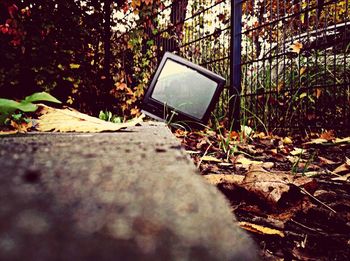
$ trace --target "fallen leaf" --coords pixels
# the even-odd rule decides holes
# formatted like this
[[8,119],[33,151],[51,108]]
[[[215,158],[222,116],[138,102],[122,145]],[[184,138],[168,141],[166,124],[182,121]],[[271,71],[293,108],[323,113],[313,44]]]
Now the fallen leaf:
[[325,173],[324,171],[310,171],[302,173],[302,175],[306,176],[307,177],[312,177],[321,175]]
[[347,138],[341,138],[343,139],[338,138],[337,137],[334,141],[335,144],[344,143],[350,143],[350,137],[345,137]]
[[262,165],[263,168],[265,169],[269,169],[273,168],[275,164],[272,162],[264,162]]
[[292,139],[288,137],[285,137],[283,140],[283,144],[284,144],[288,145],[293,143]]
[[253,232],[266,235],[277,235],[281,237],[285,237],[284,233],[282,231],[275,229],[270,228],[255,224],[247,222],[242,221],[238,224],[244,229]]
[[231,163],[223,162],[221,163],[217,164],[220,166],[226,167],[234,165]]
[[251,160],[245,157],[245,156],[241,154],[236,157],[234,157],[230,160],[233,160],[233,163],[238,164],[240,164],[244,169],[248,169],[251,165],[260,165],[264,163],[261,161],[257,161]]
[[33,126],[32,121],[29,121],[27,124],[26,122],[18,123],[14,121],[11,121],[11,126],[15,128],[18,132],[23,133],[27,132],[28,130],[29,129]]
[[333,169],[333,173],[338,174],[342,173],[347,172],[350,170],[350,166],[346,163],[343,164],[339,166],[334,170]]
[[222,160],[215,158],[216,157],[205,155],[207,156],[203,156],[201,159],[201,161],[202,161],[206,162],[204,161],[211,162],[216,162],[221,163],[222,161]]
[[318,88],[316,90],[316,95],[315,95],[317,99],[320,98],[320,97],[322,93],[322,89]]
[[327,143],[328,141],[328,140],[321,138],[316,138],[318,139],[314,139],[308,142],[302,144],[305,144],[303,145],[316,144],[320,144]]
[[334,132],[333,130],[329,130],[331,131],[327,131],[321,134],[320,137],[322,139],[326,139],[324,140],[330,141],[335,139]]
[[292,151],[289,153],[293,156],[302,155],[305,151],[305,149],[297,148],[295,147],[293,151]]
[[348,173],[339,177],[332,178],[332,180],[341,181],[346,181],[350,180],[350,173]]
[[0,131],[0,136],[3,135],[11,135],[19,133],[18,132],[18,130],[11,130],[7,131]]
[[266,134],[263,132],[258,133],[254,134],[253,138],[257,138],[262,139],[266,137]]
[[223,187],[227,189],[231,189],[234,187],[240,186],[242,183],[244,179],[244,176],[238,175],[234,175],[216,174],[212,174],[208,175],[205,175],[203,176],[207,182],[213,185]]
[[132,121],[125,123],[113,123],[105,121],[99,119],[79,112],[75,110],[70,108],[62,109],[58,109],[54,108],[44,105],[40,105],[41,109],[39,113],[41,114],[37,123],[36,129],[39,131],[48,132],[52,131],[57,132],[96,132],[113,131],[117,131],[125,128],[134,126],[142,122],[142,116]]
[[248,126],[242,125],[241,128],[241,132],[246,136],[244,137],[248,137],[254,133],[253,129],[252,128]]
[[318,156],[320,157],[318,157],[321,163],[321,165],[330,165],[337,164],[337,163],[324,157]]
[[198,154],[201,152],[199,151],[186,150],[186,153],[189,154]]
[[277,204],[285,193],[289,192],[292,184],[298,187],[307,187],[312,184],[314,180],[310,178],[299,175],[292,175],[288,172],[269,172],[265,170],[260,166],[255,166],[254,168],[250,169],[244,179],[242,185],[246,190],[255,194],[259,197],[264,199],[268,203],[273,206]]

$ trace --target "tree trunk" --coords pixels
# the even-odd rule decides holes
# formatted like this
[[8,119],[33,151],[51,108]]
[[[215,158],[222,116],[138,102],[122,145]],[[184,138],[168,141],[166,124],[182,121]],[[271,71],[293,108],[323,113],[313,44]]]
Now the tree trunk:
[[111,8],[112,0],[105,0],[104,5],[104,57],[104,74],[105,80],[104,78],[105,83],[104,90],[105,93],[108,92],[109,85],[111,82],[110,68],[111,54],[111,46],[110,42],[111,38]]

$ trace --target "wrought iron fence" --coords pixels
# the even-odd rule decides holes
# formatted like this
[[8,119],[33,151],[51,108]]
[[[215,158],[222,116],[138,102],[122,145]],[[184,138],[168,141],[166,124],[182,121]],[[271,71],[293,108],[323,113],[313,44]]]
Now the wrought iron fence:
[[[247,1],[241,2],[242,17],[244,22],[242,30],[242,55],[241,69],[242,77],[241,102],[243,118],[249,122],[252,117],[259,117],[268,128],[321,127],[349,126],[350,110],[350,58],[349,53],[350,41],[350,20],[348,0],[337,1],[333,0],[273,1]],[[259,124],[256,120],[252,120],[255,124]]]
[[[240,120],[241,124],[252,126],[257,129],[281,129],[319,127],[329,128],[337,126],[342,127],[350,127],[350,25],[349,0],[234,0],[230,1],[220,0],[180,0],[176,1],[165,1],[161,9],[145,16],[127,34],[143,26],[148,39],[143,42],[142,53],[146,53],[152,45],[156,46],[148,56],[153,70],[165,51],[174,52],[227,78],[227,86],[212,119],[220,121],[226,118]],[[118,39],[124,37],[119,35]]]

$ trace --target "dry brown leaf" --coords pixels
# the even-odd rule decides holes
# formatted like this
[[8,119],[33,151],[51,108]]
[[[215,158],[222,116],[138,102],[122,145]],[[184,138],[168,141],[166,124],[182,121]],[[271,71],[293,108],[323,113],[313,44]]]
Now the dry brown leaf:
[[344,175],[338,177],[332,178],[332,180],[341,181],[346,181],[350,180],[350,173],[348,173]]
[[260,165],[264,163],[261,161],[257,161],[251,160],[245,157],[243,157],[245,156],[241,154],[239,155],[233,159],[233,162],[236,164],[240,164],[244,169],[248,169],[251,165]]
[[134,126],[142,121],[142,117],[130,122],[126,123],[122,123],[118,124],[105,121],[99,119],[79,112],[70,108],[62,109],[58,109],[54,108],[44,105],[40,105],[41,110],[40,112],[41,116],[39,117],[38,124],[35,128],[39,131],[48,132],[52,131],[57,132],[96,132],[113,131],[117,131],[125,128]]
[[283,237],[285,236],[283,232],[279,230],[270,228],[255,224],[247,222],[241,221],[243,222],[239,222],[239,224],[243,229],[257,233],[267,235],[277,235],[281,237]]
[[206,180],[208,182],[211,184],[216,186],[221,185],[227,188],[231,188],[235,186],[240,186],[242,183],[244,179],[244,176],[238,175],[234,175],[216,174],[212,174],[208,175],[205,175],[203,176]]
[[316,90],[316,97],[317,99],[320,98],[320,97],[322,93],[322,89],[318,88]]
[[324,140],[330,141],[335,139],[335,135],[334,137],[335,134],[333,130],[329,130],[331,131],[327,131],[321,134],[320,137],[322,139],[326,139]]
[[337,163],[324,157],[318,156],[319,159],[321,163],[321,165],[330,165],[337,164]]
[[275,164],[272,162],[264,162],[261,166],[265,169],[272,169],[273,168]]
[[23,123],[18,123],[14,121],[11,121],[11,126],[17,130],[17,131],[21,133],[26,133],[33,125],[31,120],[29,123],[21,122]]
[[305,187],[314,182],[314,180],[310,178],[297,175],[292,175],[286,172],[269,172],[265,170],[260,166],[255,166],[250,169],[246,176],[242,185],[245,189],[266,200],[266,202],[272,205],[276,205],[280,200],[285,193],[289,192],[291,187],[290,184],[300,187]]
[[346,163],[343,164],[339,166],[334,170],[333,169],[333,173],[338,174],[342,173],[347,172],[350,170],[350,165],[349,165]]

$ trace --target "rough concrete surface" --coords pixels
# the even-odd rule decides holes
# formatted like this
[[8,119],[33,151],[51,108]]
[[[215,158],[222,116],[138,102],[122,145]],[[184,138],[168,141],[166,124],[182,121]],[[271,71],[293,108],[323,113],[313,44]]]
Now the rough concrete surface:
[[244,260],[255,259],[254,244],[234,223],[234,218],[225,199],[214,187],[205,183],[201,177],[195,174],[195,168],[182,151],[177,140],[162,123],[146,123],[142,126],[118,133],[78,134],[43,133],[0,137],[0,260]]

